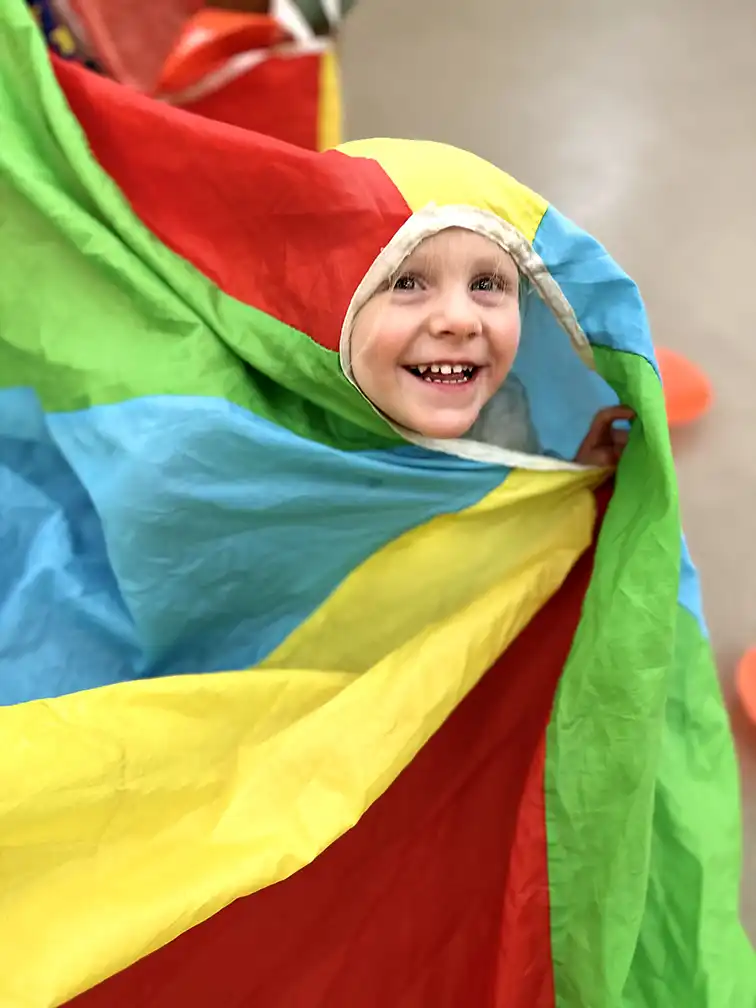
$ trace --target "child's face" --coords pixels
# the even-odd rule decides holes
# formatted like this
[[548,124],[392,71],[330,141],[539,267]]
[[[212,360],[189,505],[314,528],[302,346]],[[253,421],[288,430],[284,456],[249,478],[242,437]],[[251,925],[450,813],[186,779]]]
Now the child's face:
[[408,257],[386,287],[375,294],[357,314],[351,338],[351,359],[354,379],[366,397],[385,414],[404,427],[430,438],[456,438],[468,431],[487,402],[505,380],[514,360],[521,332],[518,299],[519,274],[513,261],[496,243],[472,231],[451,227],[424,240]]

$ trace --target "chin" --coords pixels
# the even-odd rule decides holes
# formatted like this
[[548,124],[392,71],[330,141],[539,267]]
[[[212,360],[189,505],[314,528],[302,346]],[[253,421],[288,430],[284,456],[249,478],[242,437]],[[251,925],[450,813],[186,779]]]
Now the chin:
[[457,439],[464,436],[474,424],[476,417],[469,418],[455,418],[451,417],[447,419],[439,419],[429,423],[418,424],[414,428],[418,433],[427,438],[438,439]]

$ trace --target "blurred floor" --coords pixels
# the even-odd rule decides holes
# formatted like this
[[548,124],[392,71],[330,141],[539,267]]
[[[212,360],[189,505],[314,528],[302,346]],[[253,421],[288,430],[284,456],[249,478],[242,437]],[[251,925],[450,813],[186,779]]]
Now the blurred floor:
[[732,681],[736,658],[756,640],[756,133],[756,5],[750,0],[639,0],[621,5],[599,0],[557,0],[545,5],[523,5],[510,0],[360,0],[343,33],[343,59],[349,136],[404,136],[444,141],[476,151],[531,186],[602,241],[639,284],[647,302],[656,342],[685,352],[705,367],[720,397],[710,418],[675,443],[682,500],[691,550],[701,572],[709,624],[738,740],[745,800],[744,918],[756,939],[756,730],[747,725],[734,704]]

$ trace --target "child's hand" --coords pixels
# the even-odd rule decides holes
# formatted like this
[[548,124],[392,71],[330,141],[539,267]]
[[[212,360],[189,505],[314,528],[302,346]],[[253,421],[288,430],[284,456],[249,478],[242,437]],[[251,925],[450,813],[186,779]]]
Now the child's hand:
[[617,466],[629,438],[629,431],[622,429],[618,429],[613,426],[617,421],[632,421],[636,416],[629,407],[617,406],[604,409],[596,414],[589,431],[581,445],[575,458],[576,463],[591,466],[613,468]]

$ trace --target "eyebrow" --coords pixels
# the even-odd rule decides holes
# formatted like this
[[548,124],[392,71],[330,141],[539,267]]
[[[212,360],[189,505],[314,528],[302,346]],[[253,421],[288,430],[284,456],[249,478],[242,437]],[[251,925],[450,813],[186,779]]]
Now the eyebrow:
[[[500,255],[495,252],[480,255],[471,261],[471,272],[490,272],[510,275],[513,279],[519,276],[519,271],[516,264],[503,250]],[[423,249],[419,249],[412,252],[395,271],[393,275],[398,275],[407,269],[411,270],[431,267],[438,257],[439,253]]]
[[487,271],[518,275],[519,271],[514,261],[503,251],[500,255],[492,254],[478,257],[474,262],[473,271]]

